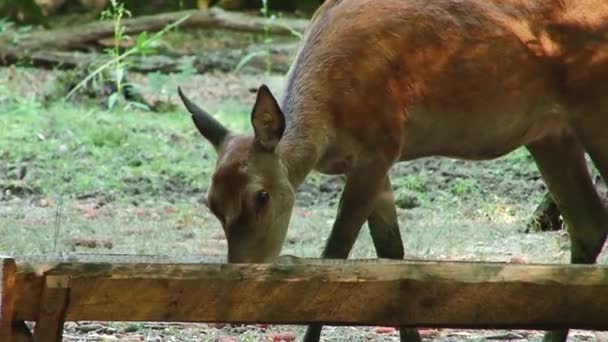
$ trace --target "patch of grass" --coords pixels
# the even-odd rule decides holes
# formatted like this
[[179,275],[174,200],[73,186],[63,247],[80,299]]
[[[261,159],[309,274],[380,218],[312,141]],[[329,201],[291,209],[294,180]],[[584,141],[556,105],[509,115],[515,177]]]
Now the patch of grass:
[[[28,104],[19,106],[13,102],[2,106],[9,111],[0,116],[0,130],[5,133],[0,136],[0,161],[6,165],[27,167],[27,175],[24,179],[25,184],[42,190],[41,196],[57,195],[76,198],[94,194],[105,194],[115,198],[135,196],[165,196],[169,198],[187,197],[202,192],[205,187],[215,159],[213,150],[194,128],[188,115],[183,112],[166,113],[162,115],[138,112],[110,112],[58,104],[45,108]],[[248,114],[244,112],[244,106],[229,105],[222,108],[213,108],[222,121],[227,122],[232,129],[243,131]]]
[[453,187],[452,191],[454,195],[465,195],[472,194],[479,190],[477,180],[469,178],[459,178],[454,181]]

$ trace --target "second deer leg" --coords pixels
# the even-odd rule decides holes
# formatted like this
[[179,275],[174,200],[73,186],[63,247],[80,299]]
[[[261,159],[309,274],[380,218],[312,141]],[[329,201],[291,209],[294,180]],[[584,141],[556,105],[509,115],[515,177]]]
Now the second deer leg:
[[[377,199],[384,189],[390,164],[384,166],[380,163],[371,161],[362,165],[357,165],[347,176],[346,183],[340,199],[337,215],[322,255],[323,258],[346,259],[350,253],[363,225],[375,208]],[[322,325],[310,325],[304,337],[304,342],[318,342],[321,334]],[[386,229],[387,225],[377,226],[379,232],[373,234],[380,236],[380,229]],[[386,253],[395,253],[394,247]],[[403,256],[403,247],[401,246],[401,259]],[[375,222],[381,222],[378,215]]]

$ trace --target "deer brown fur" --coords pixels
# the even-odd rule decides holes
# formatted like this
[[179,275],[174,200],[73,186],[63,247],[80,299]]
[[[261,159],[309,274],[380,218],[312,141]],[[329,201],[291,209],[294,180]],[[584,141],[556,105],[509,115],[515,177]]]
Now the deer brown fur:
[[[587,152],[606,181],[608,171],[608,0],[331,0],[324,3],[314,15],[286,81],[284,96],[278,102],[265,85],[260,87],[252,113],[253,136],[245,137],[223,132],[220,125],[180,93],[202,134],[216,146],[219,161],[207,196],[210,207],[223,224],[228,240],[228,253],[230,262],[260,262],[274,260],[282,248],[294,201],[294,191],[311,171],[347,175],[335,222],[322,256],[329,258],[347,258],[363,224],[367,221],[379,256],[390,258],[404,257],[388,172],[395,162],[434,155],[475,160],[497,158],[523,145],[530,151],[570,230],[572,263],[594,263],[606,239],[608,216],[589,177],[584,158]],[[548,332],[545,341],[566,341],[567,330]],[[309,328],[305,341],[318,341],[320,326]],[[419,340],[414,330],[402,330],[402,340]]]

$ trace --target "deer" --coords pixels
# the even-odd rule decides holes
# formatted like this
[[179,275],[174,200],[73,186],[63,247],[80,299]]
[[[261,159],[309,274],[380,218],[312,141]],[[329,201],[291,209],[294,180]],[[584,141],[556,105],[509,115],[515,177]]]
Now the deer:
[[[314,13],[286,77],[283,95],[278,100],[264,83],[259,86],[251,113],[252,134],[235,134],[187,98],[180,86],[177,90],[186,109],[190,112],[195,126],[217,153],[217,161],[207,193],[208,207],[221,223],[228,242],[228,263],[273,262],[281,253],[294,204],[294,193],[312,171],[346,177],[334,222],[322,253],[324,259],[347,259],[363,225],[367,222],[378,258],[402,259],[404,252],[388,170],[396,163],[431,156],[476,160],[495,159],[523,146],[529,151],[568,228],[571,247],[571,264],[594,264],[608,234],[608,213],[593,185],[585,160],[587,154],[606,182],[608,176],[608,0],[328,0]],[[546,331],[544,342],[567,341],[568,329]],[[303,340],[319,341],[322,325],[309,325]],[[401,341],[420,341],[416,328],[401,329]]]

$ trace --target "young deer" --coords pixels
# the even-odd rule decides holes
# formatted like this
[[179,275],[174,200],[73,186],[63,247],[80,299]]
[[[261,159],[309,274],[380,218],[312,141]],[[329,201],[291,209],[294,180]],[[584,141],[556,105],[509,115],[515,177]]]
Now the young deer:
[[[284,97],[278,103],[265,85],[260,86],[251,116],[254,136],[234,135],[179,92],[199,131],[217,149],[217,164],[208,193],[208,206],[222,223],[228,242],[229,262],[269,262],[280,254],[294,203],[294,192],[313,169],[328,174],[346,174],[346,182],[332,230],[322,255],[326,258],[347,258],[363,224],[367,221],[379,257],[402,258],[403,252],[388,171],[395,162],[435,155],[476,160],[497,158],[523,145],[530,151],[570,230],[572,263],[594,263],[604,243],[608,229],[608,214],[595,190],[584,161],[587,152],[606,181],[608,177],[608,0],[329,0],[315,14],[288,75]],[[566,341],[567,330],[548,332],[545,341]],[[322,327],[316,325],[308,329],[305,341],[317,341]],[[401,340],[418,340],[415,330],[403,331]]]

